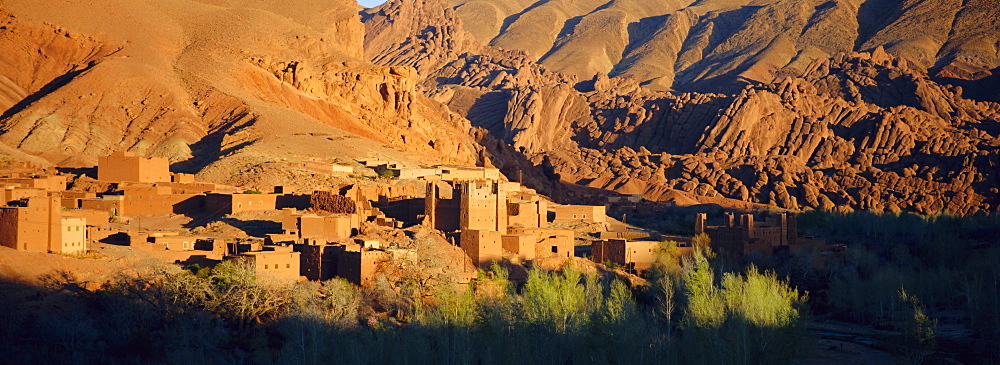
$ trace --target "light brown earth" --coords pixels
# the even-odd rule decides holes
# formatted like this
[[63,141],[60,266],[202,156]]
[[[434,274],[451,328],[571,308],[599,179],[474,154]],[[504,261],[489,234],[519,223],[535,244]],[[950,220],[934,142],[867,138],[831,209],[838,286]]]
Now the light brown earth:
[[479,156],[466,121],[416,91],[417,76],[410,68],[373,66],[362,59],[363,30],[353,0],[301,1],[290,7],[280,2],[227,0],[135,1],[128,0],[48,1],[12,0],[0,5],[0,110],[0,151],[16,158],[66,165],[92,165],[98,156],[117,150],[169,157],[176,170],[198,172],[201,180],[250,183],[261,164],[272,162],[374,157],[405,162],[449,162],[474,164]]
[[[719,205],[760,204],[792,209],[903,211],[963,214],[995,210],[1000,202],[998,187],[1000,112],[993,73],[998,64],[995,26],[970,26],[996,23],[998,8],[977,1],[940,7],[921,2],[875,7],[869,3],[772,1],[700,1],[693,4],[628,1],[601,2],[557,1],[538,2],[460,1],[427,0],[419,2],[392,2],[364,13],[369,34],[400,34],[396,42],[366,42],[366,55],[375,62],[399,62],[416,67],[430,96],[447,104],[490,133],[477,136],[502,170],[524,169],[524,158],[544,173],[526,174],[526,180],[540,186],[553,179],[626,194],[643,194],[646,199],[696,205],[717,197]],[[464,41],[453,44],[429,41],[443,36],[437,29],[448,29],[447,36]],[[461,54],[443,67],[440,55]],[[875,16],[886,13],[894,14],[884,25]],[[555,188],[543,190],[558,199],[565,197]]]
[[985,1],[801,1],[783,0],[619,1],[397,0],[360,12],[351,0],[283,2],[236,0],[65,0],[51,1],[9,0],[0,7],[0,157],[34,161],[44,165],[93,165],[96,157],[117,150],[169,157],[175,171],[196,172],[201,180],[261,189],[280,184],[308,188],[341,181],[290,166],[301,161],[329,162],[371,158],[408,163],[454,163],[498,166],[505,174],[562,202],[583,201],[571,184],[687,205],[774,206],[783,208],[970,213],[995,210],[1000,203],[1000,122],[998,8]]

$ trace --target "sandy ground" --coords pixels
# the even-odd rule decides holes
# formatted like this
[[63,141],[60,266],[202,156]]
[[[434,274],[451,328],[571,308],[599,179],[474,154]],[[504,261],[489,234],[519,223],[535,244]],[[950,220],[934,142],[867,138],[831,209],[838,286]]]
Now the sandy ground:
[[131,247],[100,244],[96,244],[90,254],[78,256],[18,251],[0,246],[0,280],[12,280],[35,285],[41,276],[62,271],[71,272],[80,282],[85,283],[92,290],[104,283],[113,280],[117,275],[134,273],[149,268],[186,260],[198,252],[160,251],[148,251],[138,250]]

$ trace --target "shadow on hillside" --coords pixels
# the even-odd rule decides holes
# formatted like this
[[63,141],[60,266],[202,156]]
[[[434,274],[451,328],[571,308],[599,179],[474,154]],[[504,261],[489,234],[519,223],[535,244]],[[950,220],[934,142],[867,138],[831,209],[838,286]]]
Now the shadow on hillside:
[[171,164],[170,170],[174,172],[196,173],[225,156],[240,150],[252,144],[254,141],[244,141],[231,145],[227,145],[226,137],[234,135],[257,122],[257,117],[246,112],[234,112],[229,117],[211,132],[195,143],[190,145],[192,155],[190,159]]
[[204,228],[215,222],[220,222],[242,231],[248,236],[258,238],[263,238],[270,234],[282,234],[282,223],[268,220],[244,220],[220,214],[212,214],[208,212],[197,212],[185,215],[192,220],[183,225],[182,228],[189,229]]

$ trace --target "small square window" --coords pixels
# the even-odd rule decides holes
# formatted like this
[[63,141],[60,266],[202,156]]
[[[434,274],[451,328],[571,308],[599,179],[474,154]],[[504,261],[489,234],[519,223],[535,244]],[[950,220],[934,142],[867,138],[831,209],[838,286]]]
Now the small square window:
[[269,268],[270,267],[266,264],[265,263],[264,268],[265,270]]
[[558,246],[552,246],[551,248],[551,252],[554,253],[558,253]]

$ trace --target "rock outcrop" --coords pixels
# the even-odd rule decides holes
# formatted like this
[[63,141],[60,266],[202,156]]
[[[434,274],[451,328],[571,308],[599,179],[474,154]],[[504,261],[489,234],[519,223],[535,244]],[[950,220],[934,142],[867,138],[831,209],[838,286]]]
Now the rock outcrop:
[[[463,53],[424,77],[423,86],[429,96],[449,105],[483,130],[478,138],[498,162],[541,170],[536,176],[628,194],[642,194],[649,200],[672,200],[679,191],[705,198],[725,198],[792,209],[822,209],[969,213],[995,209],[1000,202],[997,189],[1000,104],[966,96],[963,89],[929,73],[926,64],[895,55],[877,45],[871,52],[849,52],[861,33],[874,39],[870,28],[841,30],[819,43],[821,32],[834,32],[827,24],[857,12],[837,4],[828,5],[821,19],[813,19],[794,28],[813,35],[797,39],[825,50],[798,61],[775,63],[745,59],[730,65],[743,75],[756,74],[734,90],[729,80],[715,93],[665,93],[651,90],[649,82],[621,75],[621,70],[636,69],[664,80],[691,74],[691,68],[674,68],[678,73],[662,72],[645,57],[663,57],[670,62],[706,63],[725,47],[730,54],[743,54],[762,42],[774,32],[755,33],[752,24],[771,19],[785,3],[779,3],[727,13],[706,3],[635,24],[646,31],[641,39],[659,38],[665,43],[631,44],[624,53],[628,64],[615,66],[619,76],[600,73],[589,80],[549,69],[545,59],[526,49],[506,50],[495,37],[489,46]],[[465,28],[479,37],[494,28],[479,23]],[[497,38],[517,27],[517,20],[499,28]],[[484,7],[485,0],[457,5],[460,16],[466,6]],[[685,82],[689,85],[720,77],[702,75]],[[711,32],[730,32],[722,38]],[[737,15],[747,18],[732,24]]]
[[411,65],[386,67],[364,61],[364,28],[354,0],[306,0],[290,5],[279,1],[194,0],[166,3],[103,0],[81,3],[59,3],[13,0],[0,4],[0,107],[0,151],[19,159],[37,159],[65,165],[91,165],[97,157],[118,150],[168,157],[178,170],[198,172],[203,179],[226,183],[251,183],[262,165],[273,161],[378,157],[413,163],[477,163],[481,148],[472,140],[469,121],[418,91],[421,79]]
[[925,0],[885,1],[768,0],[764,1],[690,0],[549,1],[473,0],[448,0],[462,19],[465,28],[484,44],[525,52],[529,58],[553,70],[587,80],[599,74],[630,77],[655,90],[711,92],[737,92],[746,84],[771,82],[783,70],[802,69],[814,61],[828,58],[840,53],[872,50],[882,45],[890,54],[911,60],[923,68],[951,68],[976,79],[991,75],[1000,65],[995,41],[1000,35],[997,25],[1000,9],[988,1],[929,1]]

